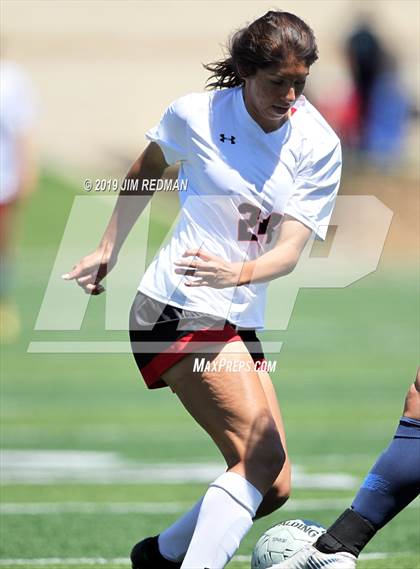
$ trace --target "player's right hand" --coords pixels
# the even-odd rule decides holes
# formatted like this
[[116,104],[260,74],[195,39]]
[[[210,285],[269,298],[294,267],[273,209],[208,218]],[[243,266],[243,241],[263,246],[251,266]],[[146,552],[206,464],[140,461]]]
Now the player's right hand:
[[76,280],[77,284],[88,294],[95,295],[101,294],[106,289],[99,283],[112,269],[115,265],[117,260],[115,257],[106,255],[102,250],[97,249],[97,250],[83,258],[76,264],[70,272],[62,275],[63,280]]

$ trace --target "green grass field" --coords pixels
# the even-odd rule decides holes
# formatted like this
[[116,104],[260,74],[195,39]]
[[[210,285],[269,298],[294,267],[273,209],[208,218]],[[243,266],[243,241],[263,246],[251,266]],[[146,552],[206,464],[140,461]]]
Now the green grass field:
[[[24,212],[18,255],[15,295],[22,317],[22,333],[18,343],[2,347],[2,449],[24,452],[20,475],[4,476],[1,491],[2,506],[1,565],[5,567],[90,567],[94,565],[129,567],[125,559],[133,543],[143,536],[156,533],[190,505],[206,490],[205,480],[182,482],[180,464],[215,465],[221,460],[205,434],[190,419],[169,390],[146,391],[129,354],[64,354],[26,353],[30,341],[127,340],[125,331],[103,331],[104,295],[91,300],[81,331],[48,331],[33,330],[76,190],[52,173],[44,173],[39,191]],[[350,502],[357,486],[381,450],[388,444],[396,427],[407,387],[413,378],[418,358],[418,279],[413,264],[380,264],[377,272],[344,289],[305,289],[300,292],[288,330],[261,336],[284,342],[274,379],[283,410],[291,459],[296,466],[297,486],[288,508],[257,522],[242,543],[238,555],[229,565],[233,569],[247,569],[252,548],[264,529],[282,519],[311,518],[327,526]],[[420,513],[418,501],[389,524],[367,547],[359,564],[360,569],[414,569],[420,567],[419,543]],[[84,461],[89,459],[88,451],[94,453],[91,480],[72,479],[66,468],[68,454],[63,451],[77,451]],[[163,233],[165,208],[158,203],[153,206],[156,217],[152,253]],[[38,451],[49,451],[58,463],[59,476],[40,468]],[[163,480],[163,474],[172,468],[181,481]],[[135,270],[130,277],[136,287],[139,276]],[[315,488],[315,476],[325,482]],[[325,481],[332,475],[330,487]]]

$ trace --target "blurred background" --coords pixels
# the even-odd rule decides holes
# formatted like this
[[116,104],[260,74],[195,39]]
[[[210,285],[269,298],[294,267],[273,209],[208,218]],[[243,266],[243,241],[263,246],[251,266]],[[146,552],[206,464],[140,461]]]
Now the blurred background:
[[[233,31],[276,5],[271,2],[200,1],[196,2],[100,1],[6,1],[2,3],[2,40],[5,56],[22,63],[35,84],[40,104],[39,139],[43,157],[69,168],[88,168],[90,175],[121,171],[120,157],[130,161],[144,147],[144,132],[157,121],[168,102],[185,93],[202,90],[207,76],[201,65],[221,56],[221,47]],[[362,1],[342,0],[285,2],[281,2],[281,9],[298,12],[314,29],[319,43],[320,59],[313,68],[309,84],[310,94],[333,116],[357,111],[348,109],[354,88],[361,89],[360,84],[354,85],[354,72],[350,64],[389,68],[376,71],[396,78],[388,114],[394,114],[400,98],[404,98],[410,110],[416,109],[419,99],[418,3],[410,0],[398,2],[376,0],[370,5]],[[416,157],[416,130],[410,121],[405,130],[404,161],[413,164]],[[360,34],[349,56],[349,37],[363,27],[370,29],[376,41]],[[360,78],[365,80],[367,90],[372,89],[372,71],[363,69]],[[389,62],[380,61],[379,50],[385,51]]]
[[[300,292],[288,329],[266,337],[284,342],[274,379],[282,403],[295,471],[295,496],[286,510],[258,523],[246,538],[232,566],[246,568],[253,544],[265,528],[286,517],[310,517],[328,525],[349,501],[362,477],[392,436],[419,359],[419,63],[419,3],[415,1],[285,0],[278,4],[263,1],[17,1],[1,1],[1,280],[0,295],[2,407],[2,564],[36,566],[36,560],[55,557],[58,565],[84,566],[104,557],[110,566],[122,565],[133,541],[156,532],[194,501],[222,467],[215,449],[168,392],[146,393],[130,355],[114,353],[32,353],[27,346],[39,342],[127,341],[124,330],[104,330],[105,295],[91,300],[80,330],[36,329],[37,319],[76,196],[84,196],[83,179],[121,178],[145,146],[144,132],[158,121],[167,104],[185,93],[203,90],[207,75],[201,64],[221,58],[228,35],[271,8],[295,12],[315,30],[321,56],[311,71],[306,94],[339,134],[345,147],[342,195],[374,195],[395,213],[378,267],[374,273],[344,289],[305,289]],[[361,568],[414,568],[420,563],[417,536],[420,526],[418,504],[400,515],[369,547]],[[114,198],[89,194],[89,216],[80,221],[71,263],[96,246]],[[161,193],[153,199],[148,259],[155,253],[177,213],[177,195]],[[54,314],[58,321],[66,306],[66,294],[54,297]],[[133,294],[141,274],[132,267],[131,274],[123,276]]]

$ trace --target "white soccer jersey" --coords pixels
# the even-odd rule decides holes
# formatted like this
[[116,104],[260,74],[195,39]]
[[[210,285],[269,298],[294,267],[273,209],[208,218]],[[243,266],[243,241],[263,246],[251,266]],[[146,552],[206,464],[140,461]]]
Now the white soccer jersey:
[[146,133],[146,137],[160,145],[168,165],[180,161],[179,183],[187,184],[187,190],[179,192],[181,207],[180,217],[171,239],[159,252],[146,271],[139,286],[140,291],[156,300],[189,310],[202,312],[225,318],[239,326],[259,329],[264,327],[264,312],[267,283],[263,283],[217,289],[206,287],[188,288],[183,283],[187,277],[175,273],[174,261],[181,258],[186,249],[200,249],[232,262],[255,259],[269,250],[276,243],[278,226],[284,214],[289,214],[309,227],[321,238],[325,238],[340,180],[341,156],[339,139],[316,109],[302,96],[296,102],[293,115],[278,130],[267,133],[255,122],[246,109],[241,87],[184,96],[170,105],[158,125]]

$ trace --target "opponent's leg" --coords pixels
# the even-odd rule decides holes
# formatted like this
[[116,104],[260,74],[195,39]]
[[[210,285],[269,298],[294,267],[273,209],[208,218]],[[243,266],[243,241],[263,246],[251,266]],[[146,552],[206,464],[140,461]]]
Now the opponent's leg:
[[392,442],[379,458],[365,479],[354,500],[350,510],[345,511],[317,543],[319,550],[327,552],[337,550],[347,551],[357,556],[373,535],[411,502],[420,493],[420,376],[418,372],[414,385],[410,387],[406,400],[404,412]]
[[405,401],[403,416],[420,422],[420,367],[417,373],[416,378],[414,382],[410,387],[407,394]]
[[[219,477],[210,487],[203,499],[195,530],[182,567],[223,567],[230,559],[243,536],[252,524],[252,520],[262,498],[277,477],[284,463],[285,456],[278,430],[257,373],[248,371],[228,372],[212,371],[199,374],[192,372],[193,356],[184,358],[164,374],[164,379],[173,389],[189,412],[210,435],[221,451],[228,465],[228,472]],[[213,362],[216,369],[220,359],[243,364],[249,368],[254,366],[243,342],[233,342],[222,347]]]
[[301,553],[293,562],[280,564],[279,569],[321,568],[328,563],[329,568],[334,569],[355,567],[355,562],[358,555],[375,534],[381,528],[420,494],[420,375],[418,371],[414,385],[410,387],[406,398],[404,412],[392,442],[379,458],[365,479],[354,500],[350,509],[347,509],[317,541],[314,548],[309,548]]

